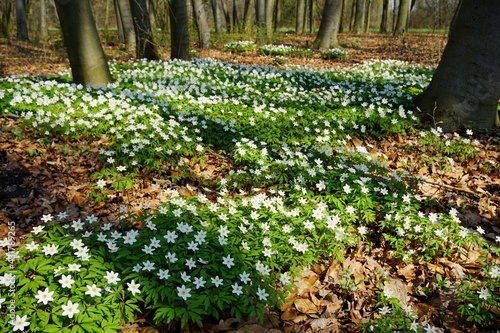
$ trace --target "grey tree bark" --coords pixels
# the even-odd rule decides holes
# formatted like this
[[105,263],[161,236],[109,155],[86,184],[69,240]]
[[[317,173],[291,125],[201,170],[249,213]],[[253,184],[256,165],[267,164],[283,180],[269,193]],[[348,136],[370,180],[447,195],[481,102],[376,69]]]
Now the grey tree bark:
[[100,40],[91,9],[90,5],[88,0],[55,0],[56,9],[59,19],[64,41],[69,59],[74,82],[85,85],[89,84],[98,85],[104,85],[111,82],[112,80],[108,65]]
[[213,15],[215,31],[218,35],[219,34],[222,32],[222,27],[220,14],[220,10],[219,1],[217,0],[211,0],[211,4]]
[[394,32],[394,36],[400,36],[407,32],[407,25],[409,17],[411,2],[411,0],[401,0],[400,2],[398,14]]
[[454,131],[462,126],[480,128],[491,128],[498,123],[498,113],[497,109],[500,97],[500,43],[500,31],[499,27],[500,7],[497,0],[462,0],[450,29],[449,39],[441,59],[430,84],[426,90],[416,98],[415,103],[422,112],[422,118],[434,120],[435,125],[440,126],[447,131]]
[[353,30],[354,33],[362,33],[364,30],[365,10],[366,6],[365,5],[366,0],[357,0],[356,3],[355,12],[355,16]]
[[338,41],[337,36],[339,28],[342,10],[342,0],[326,0],[325,3],[322,14],[322,18],[317,36],[313,44],[313,48],[321,50],[327,50],[333,47],[338,47]]
[[257,34],[257,39],[259,44],[262,44],[267,42],[267,37],[266,32],[267,34],[266,21],[266,0],[256,0],[256,12]]
[[187,59],[189,56],[189,46],[188,23],[187,0],[172,0],[169,9],[170,22],[171,34],[171,59]]
[[136,58],[139,59],[158,60],[159,58],[154,41],[149,16],[146,0],[129,0],[136,40]]
[[38,33],[36,39],[37,37],[38,42],[44,43],[48,38],[47,14],[46,9],[46,0],[40,0],[39,3],[39,18]]
[[205,10],[203,6],[202,0],[191,0],[192,2],[193,9],[195,21],[198,33],[198,46],[201,48],[206,48],[210,47],[210,32],[206,16]]
[[297,8],[296,11],[296,24],[295,29],[297,34],[301,34],[304,33],[304,17],[306,2],[306,0],[297,0],[296,3]]
[[136,38],[131,10],[130,4],[129,0],[114,0],[118,27],[119,28],[119,32],[122,37],[121,41],[125,44],[126,50],[131,51],[135,50],[136,46]]
[[28,40],[27,14],[27,7],[26,0],[16,0],[16,18],[17,34],[17,38],[24,41]]

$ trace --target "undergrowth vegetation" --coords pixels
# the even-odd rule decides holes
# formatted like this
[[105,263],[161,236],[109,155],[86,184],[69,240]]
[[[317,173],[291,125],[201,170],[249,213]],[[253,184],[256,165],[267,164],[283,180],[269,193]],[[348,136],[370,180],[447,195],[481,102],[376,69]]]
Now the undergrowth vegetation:
[[[347,252],[363,242],[369,247],[382,239],[393,256],[408,263],[436,257],[449,257],[479,247],[486,258],[499,251],[482,240],[478,232],[461,227],[456,208],[441,214],[425,212],[413,191],[420,179],[402,170],[391,170],[381,158],[370,155],[369,147],[351,146],[351,138],[371,136],[377,138],[416,131],[417,119],[411,110],[413,97],[428,85],[432,71],[394,61],[378,61],[343,70],[313,70],[306,68],[247,67],[209,60],[115,63],[111,66],[115,82],[102,88],[73,85],[68,77],[11,77],[0,80],[0,107],[3,113],[22,116],[24,129],[48,145],[54,140],[73,141],[84,138],[99,142],[102,167],[93,174],[92,201],[104,201],[114,192],[132,189],[144,169],[177,180],[190,180],[196,164],[202,164],[213,151],[233,161],[224,176],[216,180],[206,179],[205,185],[218,192],[214,200],[202,194],[185,198],[172,188],[167,194],[168,200],[159,207],[146,207],[140,215],[124,213],[115,223],[102,223],[95,215],[82,220],[67,221],[65,213],[43,215],[42,222],[21,245],[8,238],[1,244],[10,250],[0,261],[0,301],[15,296],[15,315],[10,318],[8,307],[1,306],[0,329],[53,332],[113,332],[134,319],[134,311],[152,310],[157,323],[203,324],[204,319],[228,316],[263,318],[267,308],[281,305],[301,268],[328,257],[342,262]],[[470,279],[460,294],[461,310],[466,319],[483,326],[489,323],[499,305],[500,269],[485,260],[483,279]],[[365,326],[366,331],[389,332],[396,330],[423,332],[425,328],[391,295],[381,295],[376,304],[378,311]],[[455,159],[473,155],[476,147],[470,139],[450,140],[435,130],[422,132],[422,145]]]

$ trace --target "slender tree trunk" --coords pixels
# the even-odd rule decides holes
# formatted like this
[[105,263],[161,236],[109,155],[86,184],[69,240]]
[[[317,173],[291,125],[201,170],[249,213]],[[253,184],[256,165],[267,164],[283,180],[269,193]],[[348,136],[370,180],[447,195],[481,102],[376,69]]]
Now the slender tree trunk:
[[109,16],[110,8],[109,10],[111,0],[106,0],[105,11],[104,27],[105,37],[106,41],[109,40]]
[[189,44],[188,23],[188,19],[187,4],[186,0],[171,0],[169,12],[170,17],[171,39],[171,59],[188,59],[189,55]]
[[2,7],[2,15],[0,25],[0,36],[5,36],[3,37],[9,38],[10,20],[12,8],[12,2],[9,0],[3,0]]
[[296,23],[295,30],[297,34],[301,34],[304,33],[304,16],[306,0],[296,0]]
[[354,24],[353,31],[355,33],[360,33],[364,31],[365,10],[366,6],[365,5],[365,1],[367,0],[357,0],[356,3],[356,11]]
[[257,36],[258,42],[259,44],[263,44],[267,42],[266,33],[267,32],[266,25],[266,0],[257,0],[256,3],[256,12],[257,30],[258,28]]
[[136,38],[131,9],[129,0],[115,0],[115,8],[117,15],[117,19],[119,30],[121,26],[123,37],[122,42],[124,42],[127,51],[134,51],[136,47]]
[[198,46],[201,48],[205,48],[210,47],[210,33],[205,12],[203,5],[202,0],[192,0],[192,4],[193,8],[195,21],[198,32]]
[[[119,4],[118,0],[115,0],[113,1],[114,5],[115,13],[117,24],[118,39],[120,43],[125,43],[125,37],[124,28],[122,22],[121,15],[120,11]],[[128,0],[125,1],[128,3]]]
[[252,8],[256,8],[255,7],[253,3],[253,0],[245,0],[244,5],[244,9],[243,28],[243,32],[250,32],[252,29],[254,20],[253,19],[253,15]]
[[322,18],[317,36],[313,44],[313,48],[325,51],[333,47],[337,47],[338,45],[337,35],[339,27],[342,9],[342,0],[326,0],[325,3],[322,14]]
[[16,0],[16,18],[17,34],[17,38],[20,40],[27,41],[28,39],[27,16],[27,7],[26,0]]
[[346,24],[347,10],[346,1],[348,0],[342,0],[342,10],[340,22],[339,27],[339,32],[345,32],[349,30],[346,28]]
[[500,32],[499,26],[500,8],[497,0],[462,0],[458,8],[457,14],[450,30],[449,38],[440,62],[430,84],[426,90],[416,98],[415,102],[422,112],[422,117],[433,120],[436,126],[440,126],[446,131],[454,131],[462,126],[480,128],[492,128],[498,120],[498,113],[497,109],[500,97]]
[[158,60],[159,58],[155,45],[151,28],[149,16],[147,9],[146,0],[129,0],[132,15],[134,28],[136,39],[136,58],[139,59]]
[[364,32],[368,32],[370,28],[371,10],[372,4],[372,0],[366,0],[365,18],[364,27]]
[[225,20],[226,30],[230,34],[233,30],[232,24],[231,13],[226,2],[226,0],[222,0],[221,2],[221,6],[223,14]]
[[240,32],[242,29],[242,28],[240,20],[240,16],[238,11],[238,7],[236,1],[237,0],[233,0],[232,5],[232,23],[235,32],[237,28]]
[[309,17],[310,3],[311,0],[305,0],[305,6],[303,22],[304,26],[303,27],[303,31],[306,32],[308,28],[309,24]]
[[46,4],[46,0],[40,0],[39,5],[39,16],[38,37],[38,41],[42,43],[43,43],[48,40],[48,30],[47,21]]
[[309,9],[309,33],[314,33],[315,29],[315,16],[314,16],[316,8],[316,4],[315,0],[309,0],[310,4]]
[[389,4],[390,0],[383,0],[382,17],[380,27],[380,32],[385,33],[389,32],[389,11],[390,7]]
[[220,34],[222,32],[222,28],[220,16],[220,10],[219,1],[217,0],[211,0],[211,5],[213,14],[214,24],[216,34]]
[[156,16],[157,16],[155,3],[154,2],[153,0],[148,0],[147,3],[147,8],[149,15],[150,24],[152,33],[154,34],[157,29],[157,25]]
[[392,23],[393,31],[395,30],[396,26],[397,17],[399,10],[398,11],[400,4],[399,2],[402,0],[394,0],[394,4],[393,13],[392,18],[393,16]]
[[274,0],[265,0],[265,18],[266,34],[269,41],[271,37],[272,36],[273,22],[273,18]]
[[276,33],[277,33],[280,27],[281,12],[282,4],[281,0],[275,0],[275,4],[273,14],[273,32]]
[[55,3],[60,23],[64,41],[67,50],[74,82],[85,85],[89,84],[102,85],[110,83],[112,79],[104,52],[103,51],[89,2],[88,0],[55,0]]

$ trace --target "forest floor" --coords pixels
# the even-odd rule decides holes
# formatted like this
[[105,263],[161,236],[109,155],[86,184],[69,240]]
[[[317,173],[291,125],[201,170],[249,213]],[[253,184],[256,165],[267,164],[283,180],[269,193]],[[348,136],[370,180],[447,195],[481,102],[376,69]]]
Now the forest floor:
[[[161,181],[153,175],[146,175],[139,190],[131,191],[109,203],[95,204],[87,200],[91,181],[90,175],[100,165],[96,154],[83,155],[77,144],[55,144],[51,147],[40,145],[35,138],[14,136],[13,131],[19,125],[16,117],[1,117],[0,122],[0,239],[6,235],[8,221],[17,221],[17,226],[25,232],[39,224],[41,215],[66,210],[71,218],[93,214],[110,221],[114,220],[119,206],[123,204],[138,209],[147,203],[154,206],[160,203]],[[416,296],[418,286],[425,286],[434,292],[428,297],[413,297],[412,302],[421,320],[439,327],[447,327],[446,332],[482,332],[458,318],[452,292],[445,293],[437,287],[436,274],[451,278],[459,272],[469,274],[478,273],[474,257],[462,258],[452,262],[438,258],[431,262],[405,266],[400,262],[382,259],[387,253],[374,253],[371,257],[361,256],[361,249],[342,264],[323,262],[305,271],[303,280],[297,282],[301,292],[293,297],[307,301],[297,302],[282,311],[271,310],[274,319],[261,325],[252,321],[237,323],[229,317],[217,323],[209,323],[200,330],[210,332],[289,332],[296,331],[355,332],[365,313],[363,293],[353,294],[348,299],[350,311],[330,309],[338,314],[326,323],[318,321],[325,309],[316,296],[331,287],[328,279],[338,277],[344,267],[362,273],[382,268],[390,273],[396,285],[403,281]],[[428,153],[415,147],[416,137],[389,137],[384,140],[366,139],[363,143],[387,157],[389,165],[397,169],[401,164],[426,178],[426,182],[419,187],[420,195],[435,198],[437,211],[447,211],[451,207],[462,207],[460,217],[467,228],[484,228],[484,238],[493,243],[500,233],[500,136],[498,132],[476,133],[474,138],[481,142],[477,158],[462,162],[446,160],[447,167],[438,164],[423,168],[420,160],[433,158]],[[430,67],[437,65],[447,40],[444,34],[410,34],[400,38],[377,34],[354,35],[340,34],[339,41],[349,52],[349,57],[336,61],[313,58],[288,57],[286,64],[325,68],[354,65],[370,59],[395,59]],[[0,39],[0,76],[44,74],[56,75],[69,69],[64,48],[58,43],[41,46]],[[221,51],[222,44],[208,50],[196,50],[196,57],[246,64],[271,65],[276,57],[260,55],[256,52],[235,55]],[[305,47],[312,44],[313,36],[282,35],[276,38],[275,44],[287,44]],[[105,53],[117,61],[126,61],[134,56],[115,44],[105,44]],[[143,319],[138,319],[137,323],[128,327],[126,332],[158,332]],[[215,159],[206,163],[215,176],[222,161]],[[490,327],[488,331],[500,329],[500,322]],[[168,49],[161,49],[164,59],[168,59]],[[179,189],[189,193],[184,184],[180,184]],[[412,151],[406,148],[413,145]]]

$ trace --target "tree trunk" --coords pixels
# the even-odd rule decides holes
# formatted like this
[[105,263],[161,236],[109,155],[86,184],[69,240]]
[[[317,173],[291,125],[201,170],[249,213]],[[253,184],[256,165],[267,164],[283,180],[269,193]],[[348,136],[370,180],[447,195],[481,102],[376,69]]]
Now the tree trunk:
[[149,16],[147,8],[146,0],[129,0],[136,39],[136,58],[139,59],[157,60],[159,59],[154,42]]
[[382,19],[381,18],[380,31],[381,33],[385,33],[389,32],[389,8],[390,10],[389,1],[391,0],[383,0]]
[[117,20],[119,27],[121,26],[123,37],[122,43],[124,42],[127,51],[131,51],[135,50],[136,46],[136,38],[131,9],[129,0],[115,0],[115,8],[117,11]]
[[281,0],[275,0],[275,2],[273,14],[273,32],[276,33],[279,31],[280,24],[281,14],[282,5]]
[[365,4],[366,0],[357,0],[356,3],[356,9],[354,25],[353,30],[354,33],[359,33],[363,32],[364,28],[365,10]]
[[346,0],[342,0],[342,10],[339,28],[339,32],[345,32],[349,31],[349,26],[345,23],[347,23],[348,12],[347,9]]
[[265,17],[266,35],[269,41],[271,39],[273,26],[273,19],[274,15],[273,14],[274,4],[274,0],[265,0]]
[[257,0],[256,3],[256,9],[257,33],[258,44],[263,44],[267,42],[266,34],[267,30],[266,27],[266,0]]
[[47,21],[46,4],[46,0],[40,0],[39,5],[39,22],[37,38],[39,42],[43,43],[48,40],[48,30]]
[[171,35],[171,59],[188,59],[189,55],[189,44],[188,23],[188,19],[187,4],[186,0],[171,0],[170,8],[169,8]]
[[157,14],[156,12],[156,8],[155,4],[153,0],[148,0],[147,3],[147,8],[149,15],[148,15],[152,32],[154,36],[154,32],[157,31],[157,23],[156,18]]
[[16,0],[16,18],[17,34],[17,38],[20,40],[27,41],[28,39],[27,16],[27,7],[26,0]]
[[296,10],[296,24],[295,29],[297,34],[301,34],[304,33],[304,18],[305,6],[306,0],[296,0],[297,9]]
[[244,9],[243,28],[243,32],[249,32],[252,30],[254,19],[253,21],[253,17],[252,8],[256,8],[253,4],[253,0],[245,0],[244,5]]
[[212,11],[213,13],[214,25],[216,34],[220,34],[222,31],[222,27],[220,15],[220,10],[219,1],[217,0],[211,0]]
[[2,15],[0,25],[0,36],[4,37],[9,38],[10,20],[12,8],[12,2],[8,0],[4,0],[2,4]]
[[85,85],[89,84],[100,85],[104,85],[110,83],[112,79],[106,59],[99,37],[89,2],[88,0],[56,0],[55,3],[60,23],[64,41],[67,50],[74,82]]
[[394,32],[394,36],[400,36],[407,32],[407,25],[409,17],[410,8],[411,2],[411,0],[401,0],[399,7],[398,15],[396,24]]
[[315,0],[309,0],[309,33],[313,34],[315,29],[315,19],[314,15],[316,8],[316,4]]
[[233,0],[232,5],[232,25],[235,32],[237,28],[240,32],[241,31],[241,27],[239,15],[238,11],[238,7],[236,1],[237,0]]
[[322,14],[322,17],[319,29],[318,34],[313,44],[313,48],[325,51],[333,47],[337,47],[338,45],[337,35],[339,27],[342,9],[342,0],[326,0],[325,3]]
[[371,15],[372,0],[366,0],[365,18],[364,25],[364,32],[369,32]]
[[198,33],[198,47],[202,48],[206,48],[210,47],[210,31],[208,25],[204,7],[203,6],[202,0],[192,0],[192,3],[195,21]]
[[500,31],[499,27],[500,7],[497,0],[462,0],[450,31],[449,39],[438,67],[428,88],[416,98],[415,102],[422,112],[422,118],[433,119],[435,126],[440,126],[446,131],[454,131],[461,127],[490,128],[494,126],[498,118],[497,108],[500,97],[500,44]]
[[221,3],[222,6],[221,6],[223,14],[225,21],[226,29],[227,33],[231,33],[233,30],[232,24],[231,13],[226,2],[226,0],[222,0]]

